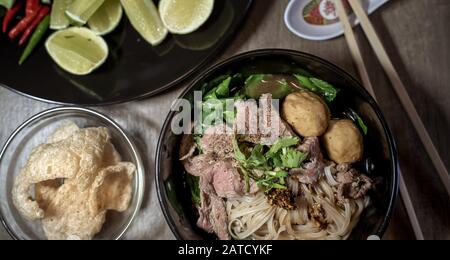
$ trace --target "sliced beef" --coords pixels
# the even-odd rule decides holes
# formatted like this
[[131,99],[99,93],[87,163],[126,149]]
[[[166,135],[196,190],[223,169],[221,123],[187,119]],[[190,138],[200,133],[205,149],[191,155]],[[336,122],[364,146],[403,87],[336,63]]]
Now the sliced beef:
[[228,216],[226,210],[225,202],[221,199],[217,197],[213,196],[211,198],[211,203],[212,207],[210,217],[211,223],[216,235],[217,235],[220,240],[230,240],[230,235],[228,232]]
[[355,174],[357,174],[355,170],[351,169],[353,170],[342,171],[338,171],[336,180],[337,180],[338,183],[345,184],[353,183]]
[[180,146],[179,157],[181,161],[185,160],[193,156],[195,152],[196,148],[195,141],[193,135],[183,135]]
[[[206,158],[213,158],[209,155],[201,155],[193,158],[193,160],[197,159],[202,161],[201,163],[202,167],[195,167],[195,172],[202,173],[200,175],[201,204],[198,208],[200,216],[197,223],[198,226],[208,232],[216,234],[220,239],[230,239],[228,232],[228,222],[224,199],[227,198],[233,198],[247,194],[246,193],[246,184],[238,171],[234,161],[230,159],[226,160],[210,161]],[[255,193],[258,191],[258,187],[255,182],[251,182],[251,188],[250,193]],[[203,156],[204,159],[198,159],[198,158]]]
[[201,195],[201,200],[200,205],[196,206],[199,213],[199,218],[197,222],[197,226],[202,229],[209,233],[214,233],[214,231],[210,218],[211,211],[212,205],[211,207],[210,197],[206,193],[202,191],[200,197]]
[[222,199],[212,194],[210,195],[202,191],[201,198],[201,206],[198,207],[198,211],[200,216],[197,222],[197,226],[201,228],[209,233],[215,233],[220,240],[230,240],[230,236],[228,232],[228,219],[226,210],[225,203]]
[[323,161],[323,157],[321,152],[319,140],[317,137],[308,137],[296,148],[303,153],[308,154],[308,161],[300,168],[291,169],[289,173],[294,177],[295,177],[302,183],[307,184],[311,184],[316,183],[324,171],[325,165]]
[[337,172],[346,172],[350,170],[350,164],[346,163],[342,163],[344,164],[338,164],[336,167]]
[[258,107],[256,101],[244,101],[240,100],[235,102],[236,113],[236,117],[234,123],[233,129],[238,137],[239,141],[243,141],[253,143],[259,143],[261,139],[261,135],[258,126]]
[[236,110],[237,112],[234,127],[234,131],[238,134],[239,140],[258,144],[271,145],[278,141],[280,137],[295,136],[292,130],[289,126],[280,116],[278,111],[272,103],[272,94],[264,94],[260,100],[260,105],[259,109],[255,101],[239,101],[235,103]]
[[233,166],[231,162],[227,161],[220,161],[215,164],[212,170],[214,174],[213,179],[213,185],[218,196],[224,198],[235,198],[243,195],[245,191],[245,181],[241,178],[240,174],[237,169]]
[[322,161],[317,159],[313,159],[313,160],[305,164],[302,168],[298,168],[292,169],[289,172],[291,176],[296,177],[299,181],[299,182],[307,184],[312,184],[316,183],[319,178],[322,174],[324,170],[324,165]]
[[259,191],[258,185],[252,180],[250,182],[250,189],[247,193],[247,187],[246,182],[242,176],[237,169],[237,167],[233,165],[235,163],[231,160],[226,161],[220,161],[215,164],[212,171],[213,173],[213,185],[217,195],[222,198],[234,198],[242,196],[246,194],[253,194]]
[[337,181],[339,184],[338,189],[338,193],[337,195],[339,200],[344,200],[350,198],[354,199],[358,199],[363,198],[366,194],[373,186],[373,182],[370,178],[363,174],[358,173],[355,169],[350,169],[349,171],[343,172],[337,172]]
[[188,158],[182,161],[182,163],[186,171],[191,174],[199,177],[209,173],[212,169],[216,161],[215,157],[209,154],[202,154],[200,155]]
[[234,158],[234,149],[233,145],[234,135],[232,129],[228,128],[226,124],[220,124],[206,129],[204,135],[201,140],[200,143],[202,150],[205,154],[210,154],[215,156],[220,159]]
[[266,145],[271,145],[275,143],[282,137],[295,136],[295,135],[290,127],[281,117],[279,111],[279,106],[277,109],[273,104],[272,94],[265,94],[260,97],[259,118],[259,123],[260,131],[262,135],[260,143]]
[[322,154],[320,147],[319,139],[316,137],[306,137],[302,143],[297,149],[303,153],[308,154],[308,158],[313,159],[322,160],[323,157]]
[[222,240],[229,240],[230,236],[228,232],[228,216],[227,214],[224,200],[217,195],[215,189],[213,185],[214,174],[213,170],[208,172],[200,177],[201,203],[198,208],[200,217],[199,218],[197,224],[199,227],[210,233],[214,233]]
[[[211,154],[201,154],[201,155],[190,157],[182,161],[187,172],[195,176],[201,177],[199,183],[201,194],[201,202],[198,207],[199,217],[197,224],[199,227],[210,233],[215,233],[221,239],[230,239],[228,232],[228,218],[223,198],[232,198],[246,194],[246,184],[238,171],[234,161],[230,159],[224,160],[218,160],[216,156]],[[258,191],[256,183],[252,182],[251,190],[252,194]]]

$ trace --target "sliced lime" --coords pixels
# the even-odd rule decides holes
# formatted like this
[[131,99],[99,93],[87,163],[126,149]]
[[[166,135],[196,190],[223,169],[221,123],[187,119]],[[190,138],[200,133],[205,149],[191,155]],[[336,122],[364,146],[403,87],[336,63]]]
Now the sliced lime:
[[67,10],[68,6],[72,4],[73,0],[53,0],[51,15],[50,22],[50,28],[54,30],[58,30],[67,28],[70,24],[70,19],[66,16],[65,11]]
[[102,5],[105,1],[106,0],[76,0],[71,4],[69,5],[66,11],[66,15],[72,20],[78,24],[86,24],[86,23],[90,18]]
[[48,38],[45,45],[49,54],[58,65],[65,70],[73,74],[80,75],[84,75],[89,74],[104,63],[108,55],[108,47],[103,38],[98,36],[88,28],[78,27],[72,27],[67,29],[61,30],[54,33]]
[[140,34],[144,39],[154,46],[160,44],[164,40],[168,33],[167,29],[164,26],[159,16],[158,10],[152,0],[121,0],[122,5],[130,21],[133,26]]
[[213,10],[214,4],[214,0],[191,0],[187,1],[173,0],[161,0],[159,4],[159,10],[161,18],[163,22],[166,27],[171,33],[178,34],[187,34],[197,30],[199,28],[207,21],[211,14]]
[[123,10],[119,0],[106,0],[103,4],[94,14],[88,21],[88,24],[92,31],[98,35],[104,35],[109,33],[113,31],[119,24],[122,18],[123,14]]

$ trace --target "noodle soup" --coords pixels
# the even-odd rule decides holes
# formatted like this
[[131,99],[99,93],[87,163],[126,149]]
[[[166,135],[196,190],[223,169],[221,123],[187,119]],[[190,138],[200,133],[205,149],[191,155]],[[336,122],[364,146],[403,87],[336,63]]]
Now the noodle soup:
[[171,228],[179,238],[190,239],[208,238],[244,240],[248,239],[263,240],[291,239],[295,240],[314,239],[366,239],[371,235],[381,236],[391,212],[392,202],[396,195],[397,176],[395,155],[389,134],[378,114],[365,99],[370,99],[357,83],[351,81],[346,74],[338,74],[333,66],[319,59],[307,62],[310,56],[287,51],[277,55],[260,52],[243,55],[207,72],[183,95],[192,105],[192,131],[174,135],[169,126],[177,125],[175,111],[170,114],[161,137],[157,162],[157,184],[166,186],[164,190],[159,189],[164,212]]

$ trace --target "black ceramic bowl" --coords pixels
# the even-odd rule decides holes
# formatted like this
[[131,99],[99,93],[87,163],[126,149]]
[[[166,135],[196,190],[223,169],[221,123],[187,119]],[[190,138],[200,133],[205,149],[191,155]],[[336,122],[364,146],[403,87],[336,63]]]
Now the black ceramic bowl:
[[[194,90],[200,90],[203,84],[228,71],[239,72],[243,71],[255,73],[288,73],[294,69],[305,69],[336,86],[341,90],[338,96],[331,106],[333,116],[342,118],[342,113],[349,108],[357,112],[365,121],[369,129],[368,134],[365,138],[365,159],[358,167],[373,178],[378,179],[379,183],[374,190],[370,192],[371,204],[363,213],[358,224],[349,238],[365,240],[372,235],[383,236],[390,220],[398,193],[398,164],[395,145],[393,138],[385,120],[379,108],[374,100],[356,79],[338,67],[318,57],[309,54],[288,50],[270,49],[254,51],[238,55],[223,62],[204,72],[195,80],[193,84],[182,93],[180,97],[192,101]],[[178,239],[214,239],[215,237],[207,234],[196,227],[196,216],[190,200],[190,193],[185,184],[183,167],[178,160],[178,156],[181,136],[171,133],[171,123],[177,112],[170,112],[162,129],[157,150],[156,167],[156,183],[160,203],[166,219],[172,231]]]

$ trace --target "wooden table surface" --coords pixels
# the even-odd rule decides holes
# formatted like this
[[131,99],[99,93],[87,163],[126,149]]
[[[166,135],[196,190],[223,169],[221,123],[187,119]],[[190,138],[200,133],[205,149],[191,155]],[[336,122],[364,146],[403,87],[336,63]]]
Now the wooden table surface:
[[[371,20],[379,33],[417,108],[448,168],[450,168],[450,36],[450,0],[392,0],[371,16]],[[381,108],[388,120],[397,142],[401,167],[416,210],[417,216],[426,239],[450,239],[450,200],[414,130],[367,42],[361,29],[357,27],[356,32]],[[317,42],[300,39],[288,31],[283,21],[283,12],[289,0],[255,0],[247,20],[234,40],[215,62],[245,51],[263,48],[287,48],[311,53],[329,60],[356,75],[355,68],[343,37],[328,41]],[[108,114],[131,129],[134,134],[140,136],[138,132],[146,129],[136,129],[128,126],[129,120],[147,120],[151,122],[152,134],[142,141],[150,153],[154,152],[157,135],[172,101],[189,82],[186,82],[177,88],[147,100],[97,109]],[[16,115],[8,125],[2,126],[0,134],[0,143],[4,142],[12,129],[31,115],[52,106],[19,96],[4,89],[0,89],[0,106],[7,115]],[[384,239],[411,239],[415,238],[404,207],[400,199]],[[154,218],[152,222],[161,226],[138,236],[126,236],[132,238],[144,238],[149,239],[172,238],[163,219],[155,199],[153,183],[146,206],[150,211],[149,215]],[[0,238],[9,238],[1,227]],[[128,114],[138,110],[139,114],[131,118]],[[147,167],[153,167],[153,159],[148,159]],[[142,221],[146,221],[147,213],[142,213]]]

